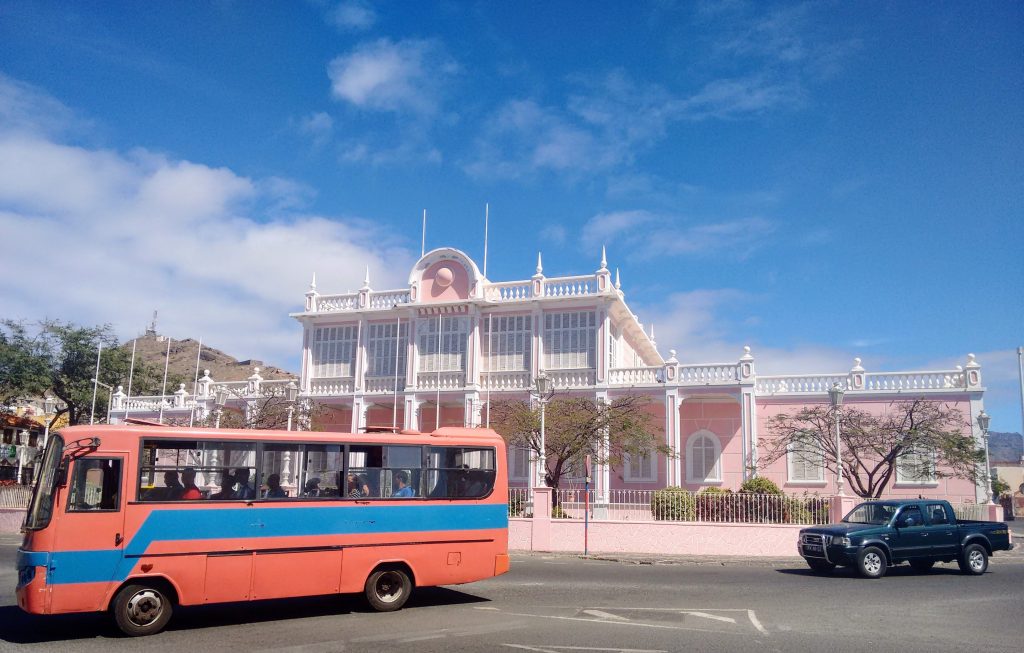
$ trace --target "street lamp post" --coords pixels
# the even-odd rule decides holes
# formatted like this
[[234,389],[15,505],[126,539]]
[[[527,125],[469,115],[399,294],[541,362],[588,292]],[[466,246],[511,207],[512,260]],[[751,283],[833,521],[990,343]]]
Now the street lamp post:
[[220,428],[220,422],[222,413],[228,398],[228,392],[226,388],[220,385],[215,392],[214,398],[216,410],[215,411],[216,418],[215,419],[215,428]]
[[545,422],[545,410],[546,404],[550,400],[554,393],[550,377],[542,372],[535,379],[535,386],[529,393],[540,403],[541,409],[540,442],[539,453],[537,460],[537,475],[536,486],[539,487],[546,485],[546,474],[547,470],[546,461]]
[[292,379],[285,387],[285,398],[288,405],[287,422],[287,430],[291,432],[293,423],[293,416],[298,393],[298,387]]
[[989,453],[989,434],[988,430],[990,422],[990,416],[986,414],[983,409],[977,416],[977,422],[982,432],[985,446],[985,469],[986,491],[987,503],[991,505],[993,502],[993,497],[991,481],[991,471]]
[[831,404],[834,410],[835,431],[836,463],[837,467],[836,474],[837,495],[843,496],[842,460],[841,451],[840,428],[840,411],[842,406],[844,395],[844,390],[840,384],[836,381],[828,392]]

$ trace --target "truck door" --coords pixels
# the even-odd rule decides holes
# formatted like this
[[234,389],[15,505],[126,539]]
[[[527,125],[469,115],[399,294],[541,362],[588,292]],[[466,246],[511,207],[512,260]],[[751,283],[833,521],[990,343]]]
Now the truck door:
[[948,506],[942,503],[931,503],[925,505],[925,513],[928,523],[926,528],[928,536],[928,542],[933,548],[936,558],[951,558],[956,557],[959,548],[958,533],[955,516],[951,512]]
[[47,579],[52,591],[51,608],[52,613],[101,610],[103,601],[121,561],[124,537],[124,474],[128,452],[105,452],[101,455],[93,455],[72,460],[51,563]]
[[894,556],[898,561],[912,558],[925,557],[929,556],[929,540],[920,505],[904,505],[894,520],[894,533],[891,540]]

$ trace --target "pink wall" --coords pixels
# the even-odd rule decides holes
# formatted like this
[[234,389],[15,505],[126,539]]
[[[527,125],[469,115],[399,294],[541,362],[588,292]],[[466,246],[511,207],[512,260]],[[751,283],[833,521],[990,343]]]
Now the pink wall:
[[[791,525],[716,524],[664,522],[619,522],[591,521],[588,535],[588,550],[592,553],[625,553],[683,555],[708,555],[766,557],[798,557],[796,546],[797,533],[803,526]],[[583,552],[584,540],[584,523],[577,520],[551,520],[548,526],[540,520],[513,518],[509,520],[509,550],[532,550],[562,552]],[[541,528],[547,529],[546,537],[534,531]]]
[[[934,483],[916,484],[896,484],[895,473],[883,496],[894,498],[915,498],[919,496],[945,498],[954,503],[970,503],[976,501],[975,486],[971,481],[957,478],[937,478]],[[835,473],[825,470],[823,482],[809,483],[788,481],[787,457],[783,457],[771,464],[759,468],[758,473],[774,482],[787,493],[807,492],[828,495],[835,493]],[[827,404],[827,400],[818,402],[808,401],[794,402],[766,401],[762,398],[758,404],[758,424],[759,454],[765,452],[772,438],[768,428],[768,421],[775,415],[797,413],[803,406]],[[892,397],[873,400],[848,400],[843,404],[876,414],[883,414],[892,403]],[[968,419],[970,415],[970,406],[968,401],[947,401],[949,405],[958,408]],[[850,483],[844,479],[845,493],[852,494]]]
[[445,259],[433,264],[422,275],[422,302],[440,302],[466,300],[469,295],[469,279],[467,270],[461,262],[449,259]]

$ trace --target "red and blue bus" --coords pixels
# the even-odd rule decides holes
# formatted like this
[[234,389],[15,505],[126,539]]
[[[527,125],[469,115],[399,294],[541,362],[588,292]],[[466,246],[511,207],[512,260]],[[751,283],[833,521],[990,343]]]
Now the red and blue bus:
[[36,615],[110,610],[120,630],[131,636],[153,634],[165,627],[175,606],[361,592],[376,611],[400,609],[416,586],[461,584],[499,575],[509,570],[506,453],[502,437],[488,429],[442,428],[432,433],[319,433],[117,425],[68,427],[50,437],[24,525],[25,537],[17,556],[19,608]]

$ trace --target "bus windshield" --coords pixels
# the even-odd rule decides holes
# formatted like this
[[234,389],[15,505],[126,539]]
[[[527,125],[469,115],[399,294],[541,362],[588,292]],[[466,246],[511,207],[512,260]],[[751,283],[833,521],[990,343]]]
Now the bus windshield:
[[58,472],[64,447],[64,439],[59,435],[55,434],[50,436],[43,457],[41,469],[37,479],[29,509],[25,526],[26,530],[37,530],[45,528],[49,524],[53,509],[54,494],[59,476]]

